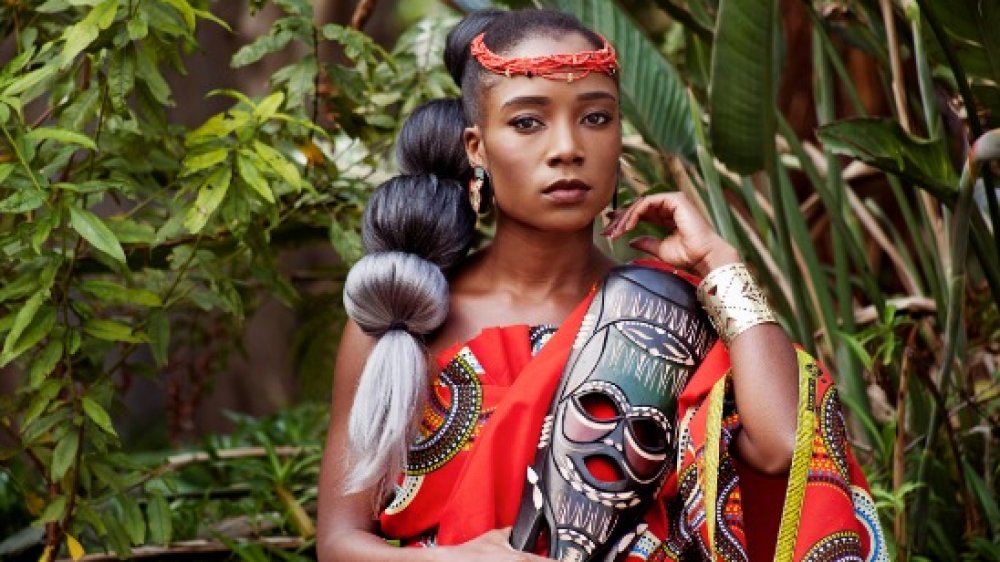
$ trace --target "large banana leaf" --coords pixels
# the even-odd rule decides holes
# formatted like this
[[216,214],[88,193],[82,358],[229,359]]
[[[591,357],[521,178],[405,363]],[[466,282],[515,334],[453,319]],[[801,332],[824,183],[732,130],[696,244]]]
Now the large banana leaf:
[[[973,84],[977,100],[990,111],[992,120],[996,120],[1000,110],[1000,89],[996,88],[1000,81],[1000,3],[996,0],[925,0],[924,4],[930,12],[929,16],[937,19],[951,37],[951,47],[969,79]],[[943,63],[945,58],[940,55],[938,46],[932,43],[931,50],[937,60]]]
[[928,140],[909,135],[895,120],[875,118],[857,118],[839,121],[820,127],[816,135],[826,147],[836,153],[850,156],[887,172],[898,175],[926,189],[942,202],[950,206],[955,202],[958,177],[953,168],[942,140]]
[[731,169],[744,175],[764,168],[767,156],[773,148],[775,124],[774,81],[774,22],[775,0],[721,0],[717,18],[715,40],[713,47],[710,94],[711,138],[713,151]]
[[649,142],[662,149],[679,155],[691,162],[695,161],[695,138],[686,96],[686,89],[678,74],[629,15],[614,2],[609,0],[545,0],[542,4],[574,14],[586,24],[604,35],[616,48],[622,69],[621,84],[623,111]]

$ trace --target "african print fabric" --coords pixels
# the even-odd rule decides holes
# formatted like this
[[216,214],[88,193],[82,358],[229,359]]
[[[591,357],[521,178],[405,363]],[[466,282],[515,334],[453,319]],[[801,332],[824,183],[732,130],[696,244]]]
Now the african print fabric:
[[[668,477],[660,496],[634,532],[640,539],[632,542],[627,561],[717,560],[888,561],[885,543],[863,473],[850,451],[839,401],[830,376],[806,353],[799,351],[800,393],[796,447],[789,476],[776,478],[759,475],[730,454],[730,446],[740,426],[729,378],[729,358],[723,345],[716,344],[678,397],[677,431],[678,455],[676,471]],[[543,422],[581,323],[593,296],[593,291],[568,317],[561,328],[518,326],[487,328],[470,341],[445,349],[437,359],[440,370],[432,379],[430,396],[395,497],[380,516],[381,533],[408,546],[459,545],[489,530],[510,526],[516,517],[527,468],[531,464],[544,426]],[[645,259],[638,264],[663,269],[668,266]],[[690,281],[696,281],[682,272],[674,272]]]

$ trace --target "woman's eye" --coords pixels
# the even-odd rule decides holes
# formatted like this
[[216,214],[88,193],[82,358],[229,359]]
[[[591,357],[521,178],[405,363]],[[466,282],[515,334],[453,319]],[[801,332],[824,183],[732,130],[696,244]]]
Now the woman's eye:
[[518,130],[530,130],[542,125],[541,123],[537,118],[526,116],[513,118],[509,123],[511,126]]
[[603,125],[609,123],[612,119],[611,115],[605,112],[596,112],[587,114],[584,118],[584,122],[589,125]]

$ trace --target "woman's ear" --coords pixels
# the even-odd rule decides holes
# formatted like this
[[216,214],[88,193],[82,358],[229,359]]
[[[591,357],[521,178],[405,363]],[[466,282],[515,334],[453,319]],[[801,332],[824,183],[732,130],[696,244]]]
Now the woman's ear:
[[485,166],[485,159],[483,153],[483,147],[481,131],[477,124],[464,129],[463,140],[468,158],[470,163],[473,167],[480,166]]

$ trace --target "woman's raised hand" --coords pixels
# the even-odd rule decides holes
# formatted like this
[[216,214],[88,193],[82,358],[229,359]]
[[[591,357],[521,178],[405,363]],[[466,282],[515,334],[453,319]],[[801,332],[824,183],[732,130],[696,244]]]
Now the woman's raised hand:
[[662,240],[652,236],[641,236],[630,241],[629,245],[676,267],[690,270],[701,276],[722,265],[739,261],[739,257],[735,249],[718,234],[686,195],[677,192],[641,196],[629,207],[614,212],[607,227],[602,231],[602,235],[616,239],[634,229],[641,220],[667,228],[670,232]]
[[447,551],[446,561],[462,562],[471,560],[487,562],[542,562],[550,559],[527,553],[518,551],[512,548],[509,543],[511,528],[496,529],[483,534],[476,538],[460,545],[452,547],[444,547],[440,549],[443,555]]

